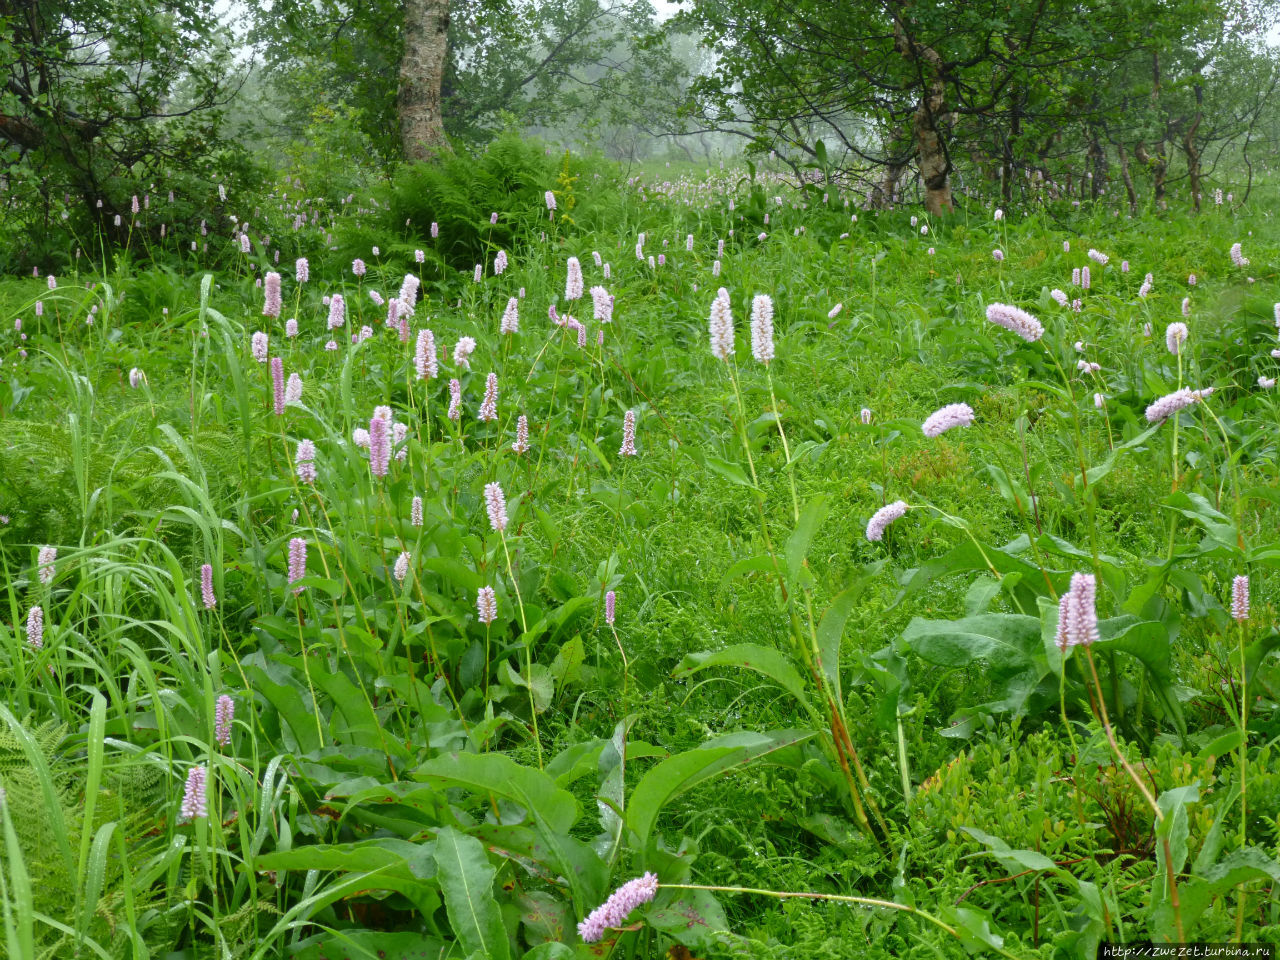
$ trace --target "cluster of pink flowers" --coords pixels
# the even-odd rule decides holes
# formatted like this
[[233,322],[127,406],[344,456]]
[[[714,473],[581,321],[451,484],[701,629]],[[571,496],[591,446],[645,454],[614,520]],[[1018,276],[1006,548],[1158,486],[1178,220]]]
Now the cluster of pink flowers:
[[314,442],[308,439],[303,439],[298,443],[295,455],[295,465],[298,478],[302,483],[314,484],[317,474],[314,462],[316,451]]
[[213,570],[211,564],[206,563],[201,566],[200,572],[202,601],[205,608],[209,610],[213,610],[217,603],[213,585]]
[[631,912],[638,907],[653,900],[658,890],[658,876],[652,873],[646,873],[640,877],[630,880],[609,896],[605,902],[590,913],[578,926],[578,934],[585,943],[598,942],[608,929],[622,926]]
[[487,625],[497,618],[497,601],[494,589],[488,585],[479,589],[477,596],[477,614],[479,622]]
[[867,525],[866,532],[866,538],[870,541],[874,542],[882,540],[886,530],[891,523],[905,515],[909,507],[904,501],[898,500],[881,508],[872,516]]
[[975,414],[971,407],[965,403],[955,403],[943,407],[931,414],[922,425],[922,431],[926,437],[934,438],[947,431],[957,427],[972,425]]
[[635,444],[636,415],[634,409],[628,409],[624,415],[623,438],[619,452],[619,456],[637,456],[637,451]]
[[224,747],[230,743],[234,718],[235,702],[231,696],[224,694],[217,699],[215,706],[215,741]]
[[179,824],[207,817],[207,769],[203,766],[196,766],[191,768],[185,781],[184,794],[180,810]]
[[520,454],[527,452],[529,448],[528,433],[528,421],[526,416],[522,414],[518,417],[516,429],[516,438],[512,445],[512,449],[515,453]]
[[759,362],[768,365],[774,358],[773,321],[773,301],[767,294],[758,294],[753,298],[750,331],[753,357]]
[[986,315],[988,320],[1015,333],[1027,342],[1036,342],[1044,335],[1044,327],[1033,315],[1016,306],[999,303],[992,303],[987,308]]
[[1248,621],[1250,604],[1249,589],[1249,577],[1240,574],[1233,579],[1232,587],[1231,616],[1238,622]]
[[505,495],[499,483],[491,482],[484,487],[484,494],[489,521],[494,532],[504,532],[508,524]]
[[1096,580],[1093,574],[1074,573],[1071,579],[1069,590],[1059,599],[1059,619],[1056,637],[1057,646],[1064,651],[1071,646],[1092,644],[1098,640],[1096,604]]
[[1146,408],[1145,417],[1149,423],[1159,423],[1181,410],[1205,398],[1212,392],[1213,388],[1206,388],[1199,390],[1195,390],[1188,388],[1183,388],[1161,397]]

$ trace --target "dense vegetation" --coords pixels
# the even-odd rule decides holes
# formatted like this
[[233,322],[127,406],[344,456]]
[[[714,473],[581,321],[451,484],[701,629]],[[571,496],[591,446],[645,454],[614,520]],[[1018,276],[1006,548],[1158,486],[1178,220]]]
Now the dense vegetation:
[[1236,180],[1196,216],[1184,189],[1168,211],[1067,195],[1014,211],[969,201],[949,217],[863,208],[864,195],[836,178],[799,185],[782,165],[652,166],[641,175],[505,137],[480,155],[413,167],[344,199],[301,179],[341,173],[315,157],[260,194],[151,190],[116,229],[45,238],[48,267],[0,281],[0,596],[0,823],[5,942],[10,957],[766,957],[1093,957],[1099,941],[1280,941],[1279,636],[1275,624],[1280,293],[1273,185],[1243,196]]

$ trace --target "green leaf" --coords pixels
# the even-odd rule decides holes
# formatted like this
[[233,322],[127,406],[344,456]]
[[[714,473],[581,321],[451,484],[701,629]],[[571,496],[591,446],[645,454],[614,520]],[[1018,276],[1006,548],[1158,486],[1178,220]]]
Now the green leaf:
[[965,826],[961,829],[989,848],[992,856],[1007,870],[1015,874],[1026,870],[1043,871],[1058,869],[1052,859],[1038,852],[1011,848],[1004,840],[976,828]]
[[902,635],[901,643],[928,663],[943,667],[964,668],[979,662],[985,664],[987,678],[1001,699],[985,706],[990,711],[1020,710],[1033,689],[1049,669],[1043,653],[1040,620],[1036,617],[1013,614],[986,614],[953,621],[912,620]]
[[656,765],[647,772],[633,791],[627,813],[627,824],[638,837],[640,847],[646,847],[661,808],[672,799],[698,784],[736,767],[796,745],[817,735],[814,730],[783,730],[769,734],[749,733],[736,734],[714,740],[698,748],[674,756]]
[[435,957],[447,955],[450,945],[440,939],[416,933],[394,932],[360,929],[349,929],[327,932],[310,937],[290,947],[289,960],[332,960],[336,957],[350,958],[350,960],[419,960],[423,957]]
[[490,960],[507,960],[510,954],[508,941],[500,910],[493,892],[493,883],[496,872],[479,840],[446,826],[436,833],[436,858],[440,882],[451,927],[467,953],[479,953]]
[[706,456],[704,463],[707,468],[718,475],[738,485],[747,487],[755,490],[755,486],[738,464],[716,457]]
[[822,668],[838,701],[842,701],[840,667],[840,654],[845,625],[855,606],[869,582],[883,567],[883,562],[878,562],[864,572],[849,586],[835,597],[823,615],[817,630],[817,639]]
[[799,578],[814,534],[827,514],[827,496],[820,496],[807,503],[802,511],[794,531],[788,541],[785,550],[785,557],[789,580],[794,584]]
[[581,814],[578,802],[569,792],[559,788],[553,779],[544,772],[523,766],[504,754],[453,753],[429,760],[416,769],[415,775],[426,782],[445,787],[458,786],[468,789],[483,797],[491,794],[509,799],[523,807],[555,833],[567,833]]
[[777,650],[753,643],[741,643],[715,651],[705,651],[688,654],[674,672],[673,676],[679,679],[712,667],[727,666],[739,667],[760,673],[772,679],[790,693],[807,712],[816,717],[817,713],[808,698],[805,682],[788,658]]

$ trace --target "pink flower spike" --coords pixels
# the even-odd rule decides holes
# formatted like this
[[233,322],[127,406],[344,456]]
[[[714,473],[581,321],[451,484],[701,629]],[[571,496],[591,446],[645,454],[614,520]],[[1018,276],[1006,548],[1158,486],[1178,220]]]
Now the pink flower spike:
[[578,924],[578,934],[585,943],[597,942],[603,938],[607,930],[622,926],[631,912],[638,907],[653,900],[659,887],[657,875],[649,872],[624,884],[608,897],[605,903],[593,910],[589,916]]

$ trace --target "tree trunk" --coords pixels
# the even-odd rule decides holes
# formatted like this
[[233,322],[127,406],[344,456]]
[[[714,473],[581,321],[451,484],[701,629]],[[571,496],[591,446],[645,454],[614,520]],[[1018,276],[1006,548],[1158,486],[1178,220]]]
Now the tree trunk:
[[1117,142],[1116,145],[1122,180],[1126,191],[1131,216],[1137,216],[1137,200],[1135,188],[1130,169],[1127,154],[1123,142]]
[[942,59],[935,50],[908,37],[903,26],[903,20],[895,17],[894,28],[896,50],[905,58],[919,64],[923,85],[912,127],[917,151],[920,174],[924,184],[926,209],[932,216],[954,211],[949,178],[952,166],[941,132],[951,119],[946,109]]
[[410,160],[426,160],[449,147],[444,132],[441,105],[441,90],[448,46],[449,0],[405,0],[404,37],[404,51],[400,66],[398,106],[404,157]]
[[1203,88],[1198,77],[1193,86],[1196,97],[1196,111],[1193,119],[1183,136],[1182,145],[1187,161],[1189,181],[1194,209],[1198,213],[1201,209],[1201,153],[1195,141],[1195,137],[1202,119]]

